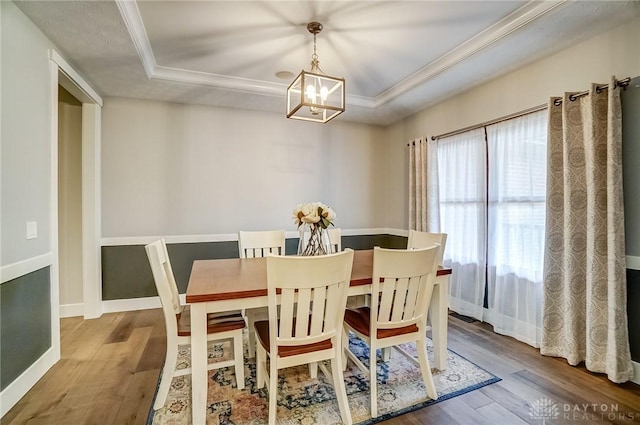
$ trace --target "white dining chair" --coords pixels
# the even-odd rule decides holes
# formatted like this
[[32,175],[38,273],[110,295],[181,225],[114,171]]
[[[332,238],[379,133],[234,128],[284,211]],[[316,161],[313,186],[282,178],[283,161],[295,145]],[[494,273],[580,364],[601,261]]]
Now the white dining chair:
[[334,253],[342,251],[342,239],[341,228],[331,227],[327,227],[326,231],[328,235],[330,244],[331,252]]
[[437,258],[438,265],[442,265],[444,253],[446,247],[447,235],[446,233],[434,233],[411,230],[410,229],[407,244],[407,249],[412,249],[428,247],[438,243],[440,246]]
[[[269,410],[269,424],[275,424],[277,415],[278,370],[285,368],[307,364],[317,364],[326,376],[332,380],[342,420],[346,424],[352,423],[343,376],[342,326],[354,255],[353,250],[348,249],[339,253],[317,256],[267,257],[268,307],[269,321],[256,321],[257,353],[256,364],[258,389],[268,384]],[[323,362],[327,360],[331,362],[331,372]]]
[[[284,256],[286,239],[284,230],[271,230],[267,231],[239,231],[238,238],[239,258],[254,258],[265,257],[270,254]],[[245,314],[247,320],[248,338],[248,357],[252,359],[255,355],[255,333],[253,324],[257,320],[263,320],[268,318],[268,312],[266,307],[246,309]]]
[[[155,410],[159,409],[164,406],[173,377],[191,374],[191,368],[176,369],[177,365],[177,355],[179,345],[191,345],[190,315],[188,306],[181,305],[178,291],[169,258],[165,240],[161,239],[145,246],[157,291],[159,295],[165,319],[167,339],[167,348],[165,361],[163,366],[160,385],[158,389],[154,405]],[[243,330],[246,324],[240,313],[212,313],[207,316],[207,341],[217,341],[232,340],[233,357],[228,360],[209,363],[207,367],[208,370],[234,366],[235,370],[237,389],[244,389]]]
[[[442,267],[444,252],[446,247],[447,235],[446,233],[435,233],[411,230],[409,232],[407,243],[407,249],[412,249],[429,247],[439,243],[439,249],[437,257],[437,264]],[[390,351],[385,349],[383,352],[383,356],[384,360],[388,360],[390,355]],[[426,330],[431,330],[432,328],[430,324],[430,317],[427,317],[427,325]]]
[[[331,252],[334,253],[342,251],[342,235],[341,228],[334,227],[330,227],[325,230],[329,238]],[[367,295],[355,295],[353,296],[349,296],[347,300],[347,307],[355,307],[365,305],[367,301]]]
[[[380,348],[393,347],[419,366],[428,396],[432,399],[438,399],[427,355],[426,344],[426,318],[432,294],[437,271],[437,261],[438,245],[428,248],[406,250],[374,248],[373,265],[371,306],[366,306],[355,309],[347,309],[344,318],[345,329],[343,346],[348,357],[362,371],[369,374],[370,383],[371,417],[377,417],[377,365],[376,350]],[[349,350],[347,340],[349,331],[353,332],[370,346],[369,368]],[[411,342],[415,343],[418,356],[418,361],[398,345]]]

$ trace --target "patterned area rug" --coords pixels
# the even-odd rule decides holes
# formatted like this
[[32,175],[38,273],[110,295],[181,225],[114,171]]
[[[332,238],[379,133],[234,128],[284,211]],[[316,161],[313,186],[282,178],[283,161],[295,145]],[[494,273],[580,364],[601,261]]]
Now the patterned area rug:
[[[372,419],[369,415],[369,379],[350,362],[344,374],[350,409],[354,424],[367,425],[391,418],[465,393],[501,380],[452,351],[448,351],[448,367],[446,371],[433,370],[438,399],[430,400],[426,394],[419,367],[396,351],[392,351],[390,362],[377,362],[378,386],[378,418]],[[317,379],[310,379],[307,365],[282,370],[279,375],[278,410],[278,424],[341,424],[340,414],[331,381],[319,370]],[[268,423],[268,402],[266,389],[255,389],[256,379],[255,360],[245,358],[245,390],[237,391],[233,367],[209,371],[207,424],[259,425]],[[191,423],[190,388],[191,379],[189,375],[174,378],[164,407],[156,411],[150,410],[147,425],[186,425]],[[350,335],[350,349],[368,366],[368,346],[354,335]],[[209,344],[209,360],[228,358],[229,345],[225,344]],[[180,367],[187,367],[190,356],[190,350],[186,347],[179,352]],[[408,344],[403,348],[415,356],[415,346]],[[428,344],[429,360],[434,364],[430,339]]]

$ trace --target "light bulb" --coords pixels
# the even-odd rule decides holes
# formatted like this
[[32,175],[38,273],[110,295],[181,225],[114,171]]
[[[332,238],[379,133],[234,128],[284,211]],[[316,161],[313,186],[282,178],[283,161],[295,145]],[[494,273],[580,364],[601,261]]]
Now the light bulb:
[[311,85],[308,85],[306,89],[307,96],[314,104],[316,100],[316,93],[315,86],[310,84]]
[[320,90],[320,96],[322,100],[322,101],[326,101],[328,96],[328,88],[323,86]]

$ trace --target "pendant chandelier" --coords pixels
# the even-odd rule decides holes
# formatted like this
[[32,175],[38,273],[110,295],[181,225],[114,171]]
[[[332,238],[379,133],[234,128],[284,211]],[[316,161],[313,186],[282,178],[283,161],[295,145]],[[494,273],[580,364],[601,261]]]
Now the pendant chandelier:
[[287,118],[325,123],[334,118],[345,110],[345,79],[325,75],[320,68],[317,54],[316,37],[324,28],[320,22],[312,22],[307,25],[307,29],[313,36],[313,52],[310,72],[302,70],[296,78],[287,89]]

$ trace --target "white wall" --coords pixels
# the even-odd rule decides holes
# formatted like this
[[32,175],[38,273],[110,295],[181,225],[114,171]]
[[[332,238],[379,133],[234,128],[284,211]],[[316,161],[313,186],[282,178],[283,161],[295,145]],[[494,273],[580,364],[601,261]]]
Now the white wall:
[[260,230],[276,228],[296,230],[290,215],[297,203],[321,201],[333,207],[338,216],[336,225],[345,229],[385,227],[386,219],[383,205],[386,200],[386,165],[387,145],[382,128],[336,120],[324,125],[286,119],[283,114],[263,113],[214,107],[107,97],[104,102],[102,142],[102,236],[106,238],[178,235],[202,235],[235,233],[240,230]]
[[588,90],[592,82],[607,83],[612,75],[620,78],[640,76],[640,17],[609,32],[602,34],[553,56],[537,62],[454,97],[418,113],[387,128],[387,137],[389,141],[389,179],[388,183],[389,205],[404,205],[403,209],[388,209],[388,227],[405,229],[408,225],[407,205],[408,199],[408,156],[406,143],[415,138],[436,135],[477,124],[546,103],[553,96],[561,96],[564,92]]
[[[11,2],[1,1],[1,50],[2,60],[1,121],[1,165],[0,170],[1,192],[1,211],[0,230],[1,236],[0,267],[48,253],[50,248],[50,98],[48,50],[52,45],[23,13]],[[26,240],[26,221],[37,221],[38,239]]]

